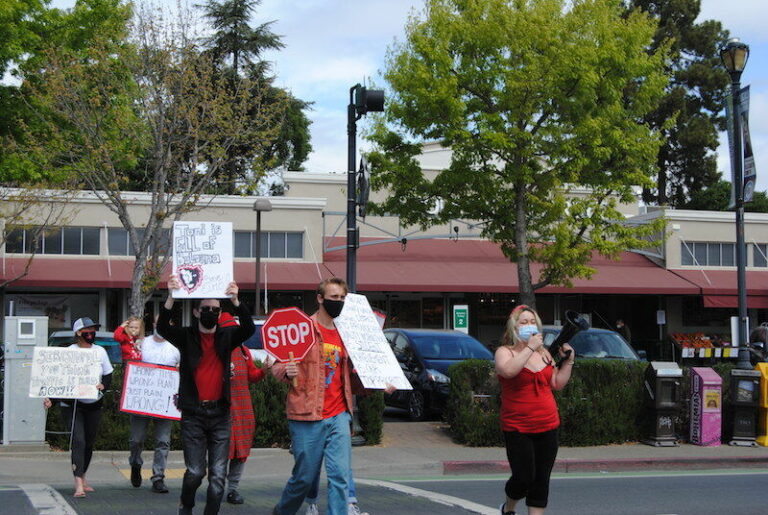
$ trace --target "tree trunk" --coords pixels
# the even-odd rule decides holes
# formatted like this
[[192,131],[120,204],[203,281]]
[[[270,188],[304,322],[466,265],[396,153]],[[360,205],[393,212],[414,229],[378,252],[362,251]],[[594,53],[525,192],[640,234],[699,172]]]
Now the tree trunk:
[[143,317],[145,305],[147,300],[151,294],[147,295],[142,287],[146,269],[146,259],[142,259],[137,255],[133,270],[132,279],[132,286],[129,301],[129,316]]
[[516,213],[515,238],[515,243],[518,255],[518,278],[520,298],[520,303],[527,305],[536,310],[536,304],[532,281],[528,252],[527,233],[527,226],[525,193],[526,193],[524,184],[517,183],[516,188]]

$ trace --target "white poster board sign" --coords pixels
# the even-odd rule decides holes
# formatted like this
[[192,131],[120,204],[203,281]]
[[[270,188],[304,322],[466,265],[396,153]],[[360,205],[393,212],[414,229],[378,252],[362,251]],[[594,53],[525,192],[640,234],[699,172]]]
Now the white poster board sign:
[[178,392],[179,382],[179,374],[176,368],[139,362],[130,362],[126,365],[120,405],[120,410],[124,412],[174,420],[180,420],[181,414],[176,406],[175,399]]
[[233,239],[232,224],[228,222],[173,222],[173,273],[178,276],[181,288],[173,291],[173,298],[227,298],[226,290],[233,277]]
[[29,396],[39,398],[84,399],[97,399],[99,393],[96,387],[101,381],[102,366],[97,350],[93,348],[89,349],[54,347],[34,347],[30,379]]
[[344,345],[365,388],[378,389],[385,389],[388,383],[393,385],[400,390],[411,390],[412,388],[405,376],[365,296],[351,293],[347,295],[341,315],[334,320]]

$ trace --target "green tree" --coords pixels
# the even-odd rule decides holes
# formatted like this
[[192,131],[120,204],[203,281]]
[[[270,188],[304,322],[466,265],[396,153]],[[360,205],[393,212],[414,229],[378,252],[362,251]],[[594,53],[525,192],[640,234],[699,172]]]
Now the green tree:
[[[229,149],[249,141],[248,150],[242,157],[254,170],[263,169],[259,163],[277,135],[284,105],[260,102],[259,87],[244,79],[241,87],[233,91],[228,80],[220,74],[210,55],[197,45],[184,19],[175,26],[141,9],[134,18],[130,37],[116,44],[108,39],[94,40],[85,53],[54,47],[46,52],[39,68],[25,77],[25,87],[29,88],[31,102],[40,107],[26,141],[37,142],[33,155],[39,156],[39,165],[66,170],[118,217],[129,236],[130,247],[135,258],[129,303],[131,315],[140,315],[170,255],[163,246],[169,224],[197,207],[200,195],[214,183],[228,157]],[[131,208],[139,199],[126,189],[136,179],[145,185],[151,199],[143,209]],[[262,98],[269,92],[262,88]]]
[[[267,93],[261,100],[286,107],[283,113],[279,136],[274,140],[265,154],[265,166],[272,169],[282,167],[290,169],[299,169],[311,150],[309,128],[310,122],[304,111],[309,108],[310,104],[294,97],[290,92],[274,86],[269,62],[262,59],[263,52],[285,48],[281,38],[272,31],[271,27],[274,22],[267,22],[254,27],[249,23],[262,0],[208,0],[203,7],[204,16],[210,22],[214,32],[205,41],[205,46],[218,64],[221,73],[230,78],[233,90],[242,87],[241,80],[246,79],[256,86],[258,96],[266,89]],[[240,157],[248,150],[234,145],[229,151],[229,160],[217,182],[216,191],[232,194],[240,192],[253,193],[257,186],[253,172]],[[250,112],[250,116],[258,116],[258,107]]]
[[[714,184],[692,194],[690,200],[681,208],[695,210],[730,211],[728,206],[731,198],[731,182],[722,179]],[[768,196],[765,191],[756,191],[752,201],[745,204],[745,211],[752,212],[768,213]]]
[[628,9],[640,9],[653,17],[659,23],[650,51],[663,47],[670,49],[666,67],[671,78],[660,106],[644,117],[646,123],[662,133],[662,143],[656,160],[658,169],[655,188],[645,188],[643,196],[646,202],[662,205],[682,206],[690,196],[716,183],[719,179],[715,154],[718,144],[718,131],[725,130],[724,99],[729,79],[720,63],[718,46],[729,37],[720,22],[711,20],[696,22],[700,12],[700,0],[629,0]]
[[[659,142],[658,134],[640,120],[657,105],[667,80],[664,73],[665,51],[647,52],[657,25],[640,11],[626,15],[619,3],[611,0],[541,0],[537,1],[473,0],[429,0],[423,13],[408,20],[405,41],[391,48],[384,74],[391,90],[385,119],[373,128],[371,137],[378,148],[370,155],[375,189],[388,188],[392,192],[375,210],[399,215],[403,223],[427,226],[462,217],[478,221],[484,236],[498,243],[507,257],[517,263],[521,302],[535,304],[535,290],[549,284],[570,285],[571,277],[589,277],[594,271],[587,264],[594,252],[615,258],[622,250],[649,246],[648,240],[661,225],[632,226],[625,224],[616,204],[635,201],[632,185],[649,186]],[[438,140],[453,151],[450,166],[428,179],[415,160],[423,140]],[[586,186],[587,194],[570,195],[572,185]],[[428,212],[438,201],[444,205],[436,216]],[[532,276],[532,263],[544,265],[537,277]]]

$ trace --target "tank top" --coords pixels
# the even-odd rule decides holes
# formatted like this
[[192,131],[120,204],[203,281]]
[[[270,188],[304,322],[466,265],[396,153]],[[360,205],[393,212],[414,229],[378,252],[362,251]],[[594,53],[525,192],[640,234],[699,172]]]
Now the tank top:
[[503,431],[514,431],[522,433],[539,433],[552,430],[560,426],[560,421],[557,407],[551,387],[551,381],[554,370],[553,364],[549,364],[539,372],[534,372],[524,367],[515,377],[507,379],[499,376],[501,387],[501,411],[500,415],[501,427]]

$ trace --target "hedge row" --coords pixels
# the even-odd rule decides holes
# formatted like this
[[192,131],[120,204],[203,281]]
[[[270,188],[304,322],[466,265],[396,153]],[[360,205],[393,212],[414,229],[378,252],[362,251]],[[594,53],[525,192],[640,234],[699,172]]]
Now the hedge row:
[[[571,379],[566,388],[555,394],[561,418],[560,444],[566,446],[592,446],[637,441],[646,436],[643,432],[644,423],[649,419],[645,403],[644,376],[648,363],[582,359],[576,363]],[[502,436],[499,426],[499,384],[493,369],[493,363],[485,360],[469,360],[452,366],[449,370],[451,381],[451,392],[445,414],[454,438],[459,442],[471,446],[503,446]],[[689,369],[684,367],[684,375],[681,381],[681,397],[683,401],[676,422],[676,433],[684,440],[689,433]],[[712,368],[723,378],[724,399],[728,387],[731,364],[719,364]],[[728,427],[727,419],[723,426]]]
[[[287,421],[285,415],[285,402],[288,386],[268,375],[264,380],[250,387],[253,406],[257,424],[253,447],[287,447],[290,442]],[[129,415],[119,411],[119,402],[122,387],[123,369],[122,365],[115,365],[111,390],[105,395],[101,422],[95,448],[102,450],[128,450],[129,440]],[[381,442],[383,424],[382,417],[384,409],[383,393],[379,392],[359,399],[359,416],[363,437],[370,446]],[[48,414],[46,430],[48,443],[55,448],[69,449],[69,436],[58,407],[52,407]],[[179,424],[173,424],[171,449],[176,450],[182,449]],[[145,447],[151,450],[154,446],[154,441],[149,437]]]

